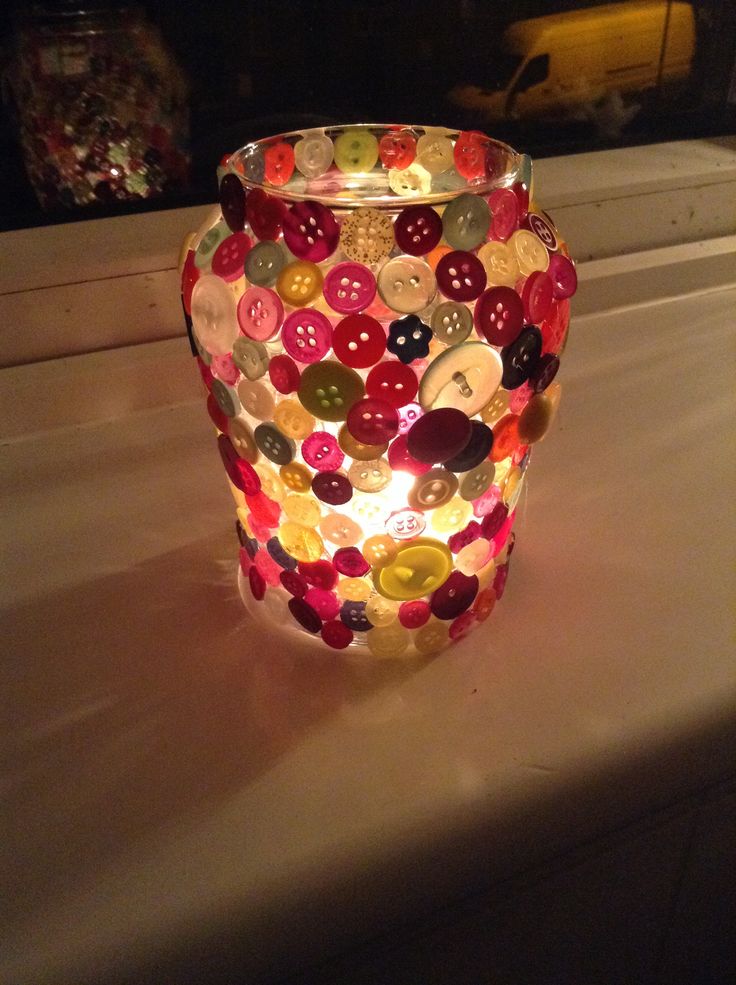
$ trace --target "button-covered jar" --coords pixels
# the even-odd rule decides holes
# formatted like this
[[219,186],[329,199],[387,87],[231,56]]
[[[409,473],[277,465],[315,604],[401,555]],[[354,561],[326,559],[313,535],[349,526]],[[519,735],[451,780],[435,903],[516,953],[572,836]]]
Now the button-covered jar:
[[530,158],[480,133],[427,127],[359,125],[285,134],[251,143],[228,156],[220,182],[220,204],[182,250],[182,298],[190,344],[207,390],[207,404],[235,505],[241,595],[250,612],[337,649],[359,645],[380,659],[432,654],[473,631],[488,618],[504,591],[514,540],[514,525],[533,446],[548,433],[562,392],[556,377],[569,325],[569,300],[576,288],[575,267],[555,223],[536,203]]

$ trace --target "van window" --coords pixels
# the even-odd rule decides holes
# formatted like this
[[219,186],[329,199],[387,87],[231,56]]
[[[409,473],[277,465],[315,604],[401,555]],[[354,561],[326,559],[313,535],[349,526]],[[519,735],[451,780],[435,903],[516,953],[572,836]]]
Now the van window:
[[527,63],[520,75],[514,87],[514,92],[524,92],[530,88],[543,82],[548,78],[549,72],[549,54],[542,54],[534,57]]

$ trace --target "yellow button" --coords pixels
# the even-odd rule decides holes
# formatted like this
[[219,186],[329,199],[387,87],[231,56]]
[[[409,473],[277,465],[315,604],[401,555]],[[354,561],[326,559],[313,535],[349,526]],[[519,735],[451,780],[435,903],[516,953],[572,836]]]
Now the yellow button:
[[351,259],[357,262],[370,265],[375,264],[390,254],[394,246],[393,224],[390,216],[376,209],[363,207],[349,213],[343,220],[340,232],[340,244],[344,253]]
[[352,601],[360,602],[367,601],[373,592],[372,586],[364,578],[342,578],[338,583],[336,587],[336,593],[340,598]]
[[240,457],[251,463],[254,463],[259,459],[260,453],[255,441],[254,432],[248,423],[243,418],[237,417],[230,420],[229,427],[229,435],[231,443]]
[[253,417],[261,421],[265,421],[271,418],[274,410],[275,403],[273,395],[265,384],[256,380],[252,381],[245,379],[238,384],[237,390],[240,401],[244,410]]
[[515,254],[521,274],[527,276],[536,270],[545,271],[549,264],[549,255],[547,249],[538,237],[531,231],[524,229],[520,229],[513,233],[509,240],[509,245]]
[[361,524],[365,530],[370,529],[383,530],[386,517],[391,513],[390,502],[384,494],[378,493],[356,493],[350,502],[350,512]]
[[388,447],[388,443],[379,445],[368,445],[357,440],[351,433],[345,423],[340,429],[338,436],[338,443],[342,451],[351,458],[361,461],[368,461],[380,458],[384,454]]
[[292,462],[285,465],[280,468],[280,477],[288,488],[297,492],[305,492],[311,488],[312,472],[304,465],[297,462]]
[[509,392],[502,388],[499,388],[489,402],[480,411],[481,420],[490,426],[494,424],[509,411]]
[[298,260],[284,266],[278,276],[276,283],[276,289],[280,297],[289,304],[296,307],[307,305],[321,293],[323,280],[323,276],[319,267],[311,262]]
[[420,537],[399,547],[395,559],[389,564],[376,570],[373,575],[376,590],[387,598],[402,601],[419,598],[429,594],[442,585],[450,575],[453,565],[452,556],[446,545],[434,539]]
[[289,520],[308,527],[316,527],[321,517],[321,508],[317,499],[313,496],[296,493],[291,493],[283,500],[283,510]]
[[428,655],[436,653],[440,651],[447,645],[449,638],[449,627],[447,623],[432,619],[421,628],[417,632],[414,638],[414,644],[418,652],[424,655]]
[[366,635],[366,641],[369,649],[374,656],[381,658],[392,658],[401,656],[408,648],[410,641],[410,634],[401,624],[396,623],[386,627],[377,627],[369,630]]
[[269,498],[278,503],[282,503],[286,496],[286,489],[285,485],[275,470],[271,465],[262,462],[255,465],[255,470],[261,481],[261,489]]
[[523,487],[523,473],[518,467],[514,466],[509,470],[503,487],[502,498],[510,513],[513,511],[517,504]]
[[367,538],[362,547],[362,552],[369,564],[376,568],[389,564],[395,559],[398,551],[398,546],[389,535],[379,534]]
[[348,174],[364,172],[370,172],[378,160],[379,148],[377,139],[368,129],[347,129],[334,140],[334,161],[339,170]]
[[455,497],[431,513],[431,525],[438,533],[451,534],[461,530],[469,521],[472,515],[472,508],[471,503],[459,497]]
[[334,513],[321,519],[319,526],[323,537],[328,541],[340,547],[347,547],[356,545],[362,537],[362,529],[359,524],[349,517]]
[[489,287],[494,286],[504,286],[515,287],[516,282],[520,275],[519,266],[514,252],[507,244],[499,241],[490,241],[482,246],[478,252],[478,258],[481,262],[486,272]]
[[278,537],[281,544],[287,552],[299,561],[308,562],[319,560],[324,550],[324,543],[318,533],[313,529],[288,520],[279,527]]
[[491,547],[490,541],[484,538],[478,538],[461,549],[456,556],[455,561],[455,566],[461,573],[469,576],[474,574],[480,570],[486,563],[489,558]]
[[518,426],[519,437],[525,444],[532,444],[542,440],[548,431],[554,419],[559,401],[559,388],[549,395],[549,391],[556,384],[552,384],[544,393],[534,395],[529,401],[520,416]]
[[291,438],[301,440],[305,438],[315,430],[316,420],[296,399],[287,399],[280,401],[273,415],[274,422],[284,434]]
[[431,190],[432,177],[429,171],[418,162],[414,161],[406,169],[390,169],[388,179],[390,188],[397,196],[412,197],[428,195]]
[[437,508],[448,502],[454,495],[458,488],[458,480],[454,474],[441,467],[435,467],[418,477],[408,494],[408,504],[413,509],[423,511]]
[[392,471],[386,459],[377,459],[370,461],[354,461],[348,471],[348,477],[354,488],[364,492],[378,492],[386,488],[391,481]]
[[385,627],[389,626],[397,620],[399,606],[399,602],[385,598],[381,595],[374,595],[367,600],[365,611],[366,616],[374,627]]

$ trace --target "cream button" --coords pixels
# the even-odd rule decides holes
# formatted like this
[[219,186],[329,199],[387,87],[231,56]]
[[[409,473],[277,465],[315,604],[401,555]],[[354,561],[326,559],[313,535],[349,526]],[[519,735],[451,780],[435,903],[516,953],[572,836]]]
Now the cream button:
[[503,365],[499,352],[482,342],[465,342],[446,350],[431,363],[423,376],[419,389],[419,401],[424,410],[450,407],[461,410],[470,418],[488,404],[500,385],[503,372]]
[[213,355],[225,355],[231,352],[239,333],[235,298],[228,285],[217,276],[210,274],[203,274],[196,282],[192,291],[191,314],[194,330],[202,346]]
[[460,476],[459,494],[463,500],[472,501],[483,495],[493,482],[495,473],[495,468],[493,463],[489,461],[483,461],[479,465]]
[[271,418],[275,405],[274,397],[267,387],[262,383],[256,381],[242,380],[236,389],[244,410],[253,417],[262,421]]
[[435,296],[437,288],[435,274],[425,260],[407,255],[401,255],[388,260],[379,271],[377,279],[378,292],[385,304],[398,312],[406,314],[419,312],[425,308]]
[[334,513],[322,518],[319,525],[320,531],[325,540],[342,547],[354,546],[359,542],[363,535],[361,526],[349,517]]
[[513,233],[509,241],[509,245],[514,251],[521,272],[525,277],[537,270],[545,271],[549,264],[549,255],[547,249],[538,237],[530,231],[525,229],[520,229]]
[[478,252],[478,258],[482,263],[487,275],[488,286],[503,286],[514,287],[520,274],[518,261],[514,252],[505,242],[491,241],[481,247]]

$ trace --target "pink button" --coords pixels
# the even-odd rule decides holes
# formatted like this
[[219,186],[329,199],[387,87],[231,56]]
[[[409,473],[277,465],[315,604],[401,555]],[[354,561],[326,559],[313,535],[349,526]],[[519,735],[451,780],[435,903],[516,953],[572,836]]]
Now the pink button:
[[333,562],[338,571],[342,574],[348,577],[360,577],[366,574],[370,571],[370,565],[363,556],[359,549],[355,546],[337,549],[333,557]]
[[433,250],[439,244],[443,231],[442,218],[431,207],[418,205],[405,208],[398,216],[394,225],[394,234],[397,243],[402,252],[415,256],[425,255]]
[[403,407],[399,411],[399,431],[400,435],[406,435],[413,425],[424,413],[422,408],[417,402],[412,402]]
[[303,562],[299,563],[299,572],[306,580],[311,585],[328,590],[333,588],[337,582],[338,578],[338,573],[332,562],[325,560],[319,560],[314,562]]
[[571,297],[577,289],[577,276],[575,268],[571,260],[563,254],[554,254],[550,259],[548,274],[551,279],[553,287],[553,294],[556,299],[565,299]]
[[252,241],[248,235],[243,232],[237,232],[225,238],[217,248],[213,256],[211,267],[213,273],[229,282],[236,280],[244,275],[244,261],[252,246]]
[[510,189],[498,189],[489,196],[488,201],[492,216],[490,231],[490,238],[499,241],[506,241],[518,227],[519,209],[517,198]]
[[468,523],[466,527],[449,537],[448,542],[448,546],[452,553],[457,553],[469,544],[481,537],[481,526],[477,521],[473,520]]
[[254,286],[245,291],[237,304],[237,316],[241,331],[245,335],[252,339],[259,341],[265,341],[271,338],[277,333],[283,319],[284,311],[283,304],[279,296],[272,289]]
[[366,380],[366,391],[369,396],[385,400],[395,407],[400,408],[413,401],[418,389],[418,380],[413,368],[398,361],[384,361],[374,366],[369,373]]
[[283,234],[286,245],[297,258],[315,263],[319,263],[334,253],[339,241],[340,227],[331,209],[315,201],[304,201],[297,203],[290,208],[283,219]]
[[298,389],[300,378],[300,372],[295,362],[287,355],[282,354],[274,357],[270,360],[269,367],[269,377],[272,384],[277,391],[282,394],[287,394],[295,391]]
[[385,400],[378,398],[370,397],[355,402],[348,412],[346,424],[351,435],[360,442],[370,445],[381,445],[387,443],[399,432],[399,419],[397,410],[392,404]]
[[344,649],[349,646],[353,639],[353,632],[349,627],[339,620],[325,622],[321,630],[321,635],[324,642],[333,649]]
[[286,319],[283,325],[281,338],[286,352],[299,362],[311,364],[323,358],[331,349],[333,332],[331,324],[325,315],[311,308],[302,308],[291,313]]
[[464,251],[452,251],[441,258],[437,264],[436,277],[439,288],[444,295],[452,300],[461,301],[469,301],[474,300],[480,296],[486,286],[487,280],[487,275],[482,263],[475,255]]
[[340,610],[340,602],[334,592],[316,587],[310,587],[304,595],[304,601],[311,606],[323,620],[330,620],[336,618]]
[[546,317],[551,307],[553,292],[553,283],[547,273],[542,271],[534,271],[527,278],[524,284],[522,295],[524,314],[526,321],[537,325]]
[[491,345],[502,347],[515,341],[522,329],[524,317],[524,306],[516,291],[510,287],[498,286],[486,290],[477,301],[474,313],[474,321],[476,329]]
[[336,439],[332,434],[324,431],[317,431],[309,435],[302,444],[302,455],[306,463],[320,472],[335,471],[342,465],[345,456],[340,448]]
[[323,294],[330,307],[337,312],[344,314],[352,314],[360,312],[372,303],[376,294],[376,280],[371,271],[362,264],[350,261],[336,264],[326,275],[323,286]]
[[466,611],[459,616],[450,624],[449,631],[449,638],[454,641],[461,639],[469,634],[475,627],[477,623],[477,619],[475,615],[472,611]]
[[413,457],[408,450],[408,440],[406,434],[399,434],[390,445],[388,452],[388,458],[389,464],[394,471],[403,471],[415,476],[419,476],[425,473],[431,469],[431,464],[421,462]]
[[256,552],[254,560],[254,564],[268,585],[275,586],[280,585],[280,575],[281,569],[266,550],[261,549]]
[[352,314],[341,320],[335,328],[332,342],[335,354],[343,364],[355,369],[371,367],[380,360],[386,349],[386,335],[382,326],[377,320],[366,314]]
[[217,378],[232,386],[237,382],[240,376],[240,372],[233,361],[232,354],[229,353],[225,355],[213,355],[212,360],[211,367],[214,374]]

